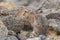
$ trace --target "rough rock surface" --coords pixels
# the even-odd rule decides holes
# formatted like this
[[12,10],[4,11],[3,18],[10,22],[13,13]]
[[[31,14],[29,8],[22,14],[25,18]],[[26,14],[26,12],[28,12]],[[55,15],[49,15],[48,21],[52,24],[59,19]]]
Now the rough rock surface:
[[44,40],[45,38],[45,36],[43,35],[38,36],[40,37],[29,38],[26,40]]
[[5,26],[1,20],[0,18],[0,40],[5,40],[6,36],[8,35],[8,31],[6,26]]
[[14,36],[9,36],[9,34],[5,40],[19,40]]

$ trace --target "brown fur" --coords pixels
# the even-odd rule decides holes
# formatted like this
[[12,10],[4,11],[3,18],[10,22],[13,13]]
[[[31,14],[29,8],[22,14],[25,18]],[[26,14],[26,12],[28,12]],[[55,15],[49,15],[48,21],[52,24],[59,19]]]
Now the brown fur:
[[[25,32],[29,32],[25,35],[23,35],[24,34],[24,31],[21,32],[23,34],[20,35],[22,35],[22,39],[24,40],[24,37],[25,36],[25,38],[32,37],[36,37],[40,35],[41,34],[46,35],[48,31],[49,27],[48,28],[48,23],[46,17],[45,17],[42,15],[36,12],[32,9],[27,8],[23,8],[23,11],[19,14],[18,14],[21,19],[22,17],[22,19],[25,23],[25,25],[29,23],[30,23],[33,28],[33,29],[30,33],[29,31],[25,31]],[[29,34],[29,36],[26,36],[27,35]],[[28,27],[29,27],[29,26],[28,25]],[[26,28],[26,27],[25,26],[25,28]]]
[[[12,24],[10,25],[9,26],[11,26],[11,27],[8,27],[9,29],[17,32],[18,31],[18,32],[21,31],[21,38],[22,38],[22,40],[25,40],[26,38],[28,38],[28,37],[36,37],[39,36],[40,34],[46,35],[48,30],[50,28],[48,27],[48,23],[46,17],[44,17],[43,15],[40,14],[41,14],[34,11],[34,9],[28,8],[27,7],[20,7],[19,9],[15,10],[16,13],[14,15],[12,15],[12,17],[9,17],[7,18],[8,20],[6,20],[4,22],[9,21],[8,23],[12,21],[10,21],[10,18],[13,20],[12,18],[14,18],[15,17],[15,23],[17,20],[19,23],[18,23],[17,25],[14,24],[13,26],[11,26]],[[7,26],[9,25],[7,24]],[[18,24],[20,24],[19,26]],[[22,23],[22,22],[24,22]],[[24,25],[22,26],[22,25]],[[24,34],[26,34],[24,35]],[[14,23],[14,22],[13,22]],[[21,23],[20,22],[21,22]],[[28,36],[27,36],[28,35]]]

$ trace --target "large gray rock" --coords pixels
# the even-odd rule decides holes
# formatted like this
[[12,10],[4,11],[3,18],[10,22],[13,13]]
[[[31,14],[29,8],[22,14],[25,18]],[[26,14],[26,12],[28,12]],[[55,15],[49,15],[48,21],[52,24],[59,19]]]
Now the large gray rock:
[[60,32],[60,21],[56,19],[50,19],[49,21],[48,19],[49,25],[50,26],[51,26],[58,32]]
[[[22,20],[19,19],[21,18],[17,18],[11,15],[4,17],[2,17],[2,20],[5,25],[9,30],[13,30],[15,32],[20,32],[20,31],[23,27],[24,26]],[[17,29],[17,27],[18,27],[18,28]]]
[[40,37],[29,38],[26,40],[45,40],[45,36],[43,35],[38,36]]
[[5,40],[6,36],[8,35],[8,31],[4,24],[2,22],[0,18],[0,40]]
[[14,36],[9,36],[5,39],[8,40],[19,40]]

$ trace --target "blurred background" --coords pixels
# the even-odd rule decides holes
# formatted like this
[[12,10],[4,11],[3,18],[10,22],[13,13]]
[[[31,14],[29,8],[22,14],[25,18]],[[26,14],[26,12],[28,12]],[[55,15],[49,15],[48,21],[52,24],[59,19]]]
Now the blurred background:
[[49,8],[53,8],[59,6],[60,6],[60,0],[0,0],[0,2],[3,2],[11,4],[17,7],[21,6],[24,5],[22,6],[27,6],[31,7],[35,9],[40,7],[48,9]]

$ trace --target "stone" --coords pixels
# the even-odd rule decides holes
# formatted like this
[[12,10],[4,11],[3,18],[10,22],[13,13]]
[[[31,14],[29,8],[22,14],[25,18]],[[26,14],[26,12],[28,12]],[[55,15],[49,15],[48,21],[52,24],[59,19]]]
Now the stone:
[[40,36],[32,38],[28,38],[27,40],[45,40],[46,37],[44,35],[40,35]]
[[14,36],[7,36],[6,40],[19,40]]
[[5,40],[5,39],[8,34],[8,30],[6,26],[5,26],[1,20],[0,18],[0,40]]

